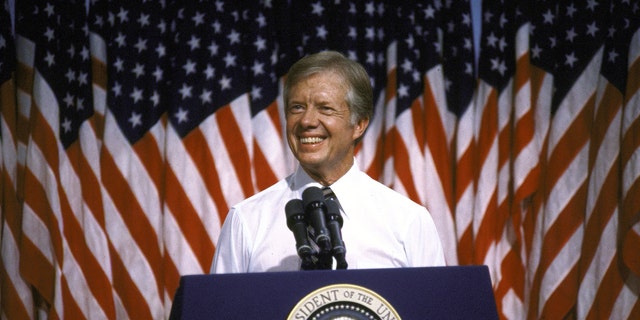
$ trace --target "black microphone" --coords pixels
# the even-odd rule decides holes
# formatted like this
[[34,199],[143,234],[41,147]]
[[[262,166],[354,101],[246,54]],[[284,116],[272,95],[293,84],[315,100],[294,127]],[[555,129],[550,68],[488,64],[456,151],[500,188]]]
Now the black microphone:
[[320,254],[328,254],[331,250],[331,241],[326,224],[325,215],[326,209],[324,201],[324,195],[321,189],[317,187],[309,187],[302,192],[302,199],[307,218],[314,232],[313,239],[320,249]]
[[302,270],[309,270],[316,268],[312,259],[313,251],[307,238],[307,224],[305,218],[305,212],[302,200],[298,199],[292,199],[285,205],[285,210],[288,228],[293,232],[296,242],[297,253],[302,260]]
[[337,261],[336,268],[339,269],[347,269],[348,265],[345,258],[346,254],[346,248],[341,233],[341,228],[343,224],[343,220],[340,214],[340,209],[338,203],[332,199],[326,199],[325,202],[327,208],[327,212],[326,216],[328,228],[331,236],[332,248],[332,252]]

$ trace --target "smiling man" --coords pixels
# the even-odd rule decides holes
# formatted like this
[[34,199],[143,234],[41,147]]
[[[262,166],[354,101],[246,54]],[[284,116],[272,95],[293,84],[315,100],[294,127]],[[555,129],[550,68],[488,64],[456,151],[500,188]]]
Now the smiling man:
[[326,51],[304,57],[292,66],[288,73],[283,94],[285,104],[286,134],[289,146],[300,165],[294,173],[270,187],[232,207],[222,227],[211,271],[217,273],[284,271],[301,270],[302,260],[298,253],[294,236],[287,226],[285,207],[291,199],[301,199],[308,187],[329,187],[337,200],[340,217],[343,222],[341,234],[346,248],[346,261],[350,269],[437,266],[445,264],[441,243],[431,216],[425,208],[373,179],[359,169],[354,160],[356,146],[362,138],[373,115],[372,91],[369,77],[362,66],[337,52]]

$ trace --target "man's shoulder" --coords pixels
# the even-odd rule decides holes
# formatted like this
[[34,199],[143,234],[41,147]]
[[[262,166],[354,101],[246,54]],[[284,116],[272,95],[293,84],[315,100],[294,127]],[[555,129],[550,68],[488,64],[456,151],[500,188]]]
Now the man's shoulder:
[[271,202],[281,197],[286,191],[289,187],[289,183],[290,175],[289,177],[282,179],[265,189],[233,205],[233,208],[238,209],[260,205],[266,202]]

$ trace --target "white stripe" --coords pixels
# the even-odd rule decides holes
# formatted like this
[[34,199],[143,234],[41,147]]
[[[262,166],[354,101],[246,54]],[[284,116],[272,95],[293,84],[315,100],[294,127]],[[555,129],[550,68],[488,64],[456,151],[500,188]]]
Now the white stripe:
[[610,318],[621,319],[630,319],[631,312],[638,301],[638,293],[640,290],[640,277],[633,276],[629,276],[625,281],[625,283],[617,297],[611,313],[612,317]]
[[[122,219],[121,214],[117,210],[109,194],[104,192],[103,202],[105,209],[105,220],[108,234],[114,248],[130,275],[133,282],[140,291],[141,295],[146,301],[153,315],[157,318],[161,317],[163,306],[160,293],[156,284],[160,279],[156,279],[151,267],[143,252],[129,232],[128,227]],[[125,300],[128,297],[118,297]]]
[[[215,159],[215,166],[220,178],[220,191],[223,195],[226,201],[228,206],[233,205],[250,195],[244,195],[244,191],[239,183],[239,179],[237,175],[231,158],[226,147],[225,142],[222,138],[222,134],[218,125],[218,121],[216,121],[217,115],[215,114],[203,121],[200,126],[207,143],[207,150],[212,153],[212,158]],[[228,121],[228,119],[223,119],[219,121]]]
[[563,173],[554,186],[550,193],[545,206],[546,211],[543,231],[546,234],[553,225],[558,217],[575,195],[579,188],[588,179],[589,143],[587,143],[573,159],[567,159],[572,162]]
[[166,253],[171,259],[175,265],[180,275],[195,274],[200,274],[208,272],[210,270],[203,270],[196,255],[184,236],[177,222],[174,217],[175,213],[166,208],[165,218],[164,216],[165,228],[164,239],[167,244],[166,249]]
[[[403,113],[398,116],[396,122],[396,128],[405,145],[410,167],[408,169],[413,178],[414,186],[420,198],[417,202],[424,203],[425,201],[426,190],[425,189],[426,181],[424,160],[424,156],[421,151],[424,146],[421,146],[417,141],[413,124],[413,118],[412,109],[406,109]],[[397,181],[401,179],[394,179]]]
[[[157,243],[162,243],[161,234],[161,217],[159,213],[162,209],[160,205],[158,191],[142,162],[120,130],[115,118],[110,110],[105,114],[104,140],[104,144],[114,161],[118,169],[127,181],[133,194],[150,224],[154,230],[155,235],[147,235],[156,239]],[[154,125],[161,125],[160,121]]]
[[[29,317],[29,318],[33,319],[33,305],[34,307],[32,292],[28,283],[23,279],[19,269],[20,254],[13,231],[5,221],[3,224],[1,250],[3,265],[8,277],[3,279],[9,282],[2,285],[11,287],[16,291],[17,295]],[[6,315],[2,318],[6,320]]]
[[[254,138],[258,146],[261,150],[269,166],[274,173],[277,179],[282,179],[292,172],[294,169],[293,157],[289,157],[290,151],[286,139],[281,138],[283,135],[280,129],[275,126],[267,111],[263,110],[256,115],[252,121],[252,125],[254,133]],[[285,121],[283,118],[279,121]]]
[[538,314],[540,314],[550,297],[565,278],[578,261],[580,256],[580,250],[583,238],[584,231],[582,226],[580,226],[562,247],[558,254],[545,272],[541,281],[540,294],[540,301]]
[[442,243],[447,265],[458,265],[457,252],[457,240],[455,234],[455,223],[448,203],[444,193],[442,184],[433,159],[433,154],[427,145],[425,151],[425,177],[429,177],[425,181],[425,186],[427,199],[425,205],[432,216]]
[[551,134],[549,138],[549,151],[551,152],[558,145],[559,141],[563,138],[569,127],[585,106],[587,105],[588,101],[595,92],[599,75],[599,68],[602,57],[603,48],[600,48],[584,71],[576,81],[559,106],[553,118],[553,125],[551,128]]
[[[218,210],[211,195],[208,195],[208,190],[204,180],[199,171],[197,166],[193,161],[177,133],[172,127],[167,134],[167,149],[172,151],[167,153],[167,162],[179,182],[180,187],[190,199],[190,203],[206,229],[210,239],[215,243],[219,234],[221,222],[219,218],[221,213]],[[178,217],[180,212],[174,212]],[[170,215],[166,212],[165,218]],[[165,237],[168,231],[165,230]]]
[[[578,290],[577,313],[578,319],[585,319],[594,304],[596,296],[601,289],[599,287],[603,282],[605,274],[614,262],[616,262],[617,250],[617,244],[616,246],[618,225],[617,221],[618,217],[618,210],[615,211],[608,221],[606,221],[605,227],[601,233],[599,242],[593,259],[589,264],[588,268]],[[613,265],[613,272],[618,272],[617,268]],[[607,292],[607,294],[616,294],[613,292]]]

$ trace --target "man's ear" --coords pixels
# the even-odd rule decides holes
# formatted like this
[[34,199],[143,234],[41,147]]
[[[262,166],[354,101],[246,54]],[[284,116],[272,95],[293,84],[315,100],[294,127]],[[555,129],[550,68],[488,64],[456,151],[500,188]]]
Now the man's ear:
[[369,119],[365,118],[358,121],[354,127],[354,131],[353,140],[355,141],[360,139],[363,135],[367,128],[369,123]]

